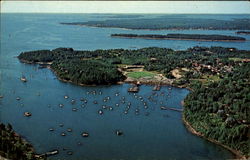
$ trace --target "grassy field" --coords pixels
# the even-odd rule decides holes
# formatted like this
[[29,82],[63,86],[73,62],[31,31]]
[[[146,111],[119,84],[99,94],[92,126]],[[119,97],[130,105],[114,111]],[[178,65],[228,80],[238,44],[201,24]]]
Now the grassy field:
[[146,71],[142,71],[140,72],[129,72],[127,75],[128,77],[135,78],[150,77],[152,77],[157,74],[150,72]]
[[238,61],[242,61],[244,59],[240,58],[229,58],[229,60]]
[[206,75],[202,76],[202,78],[206,79],[206,81],[219,81],[220,79],[218,75]]

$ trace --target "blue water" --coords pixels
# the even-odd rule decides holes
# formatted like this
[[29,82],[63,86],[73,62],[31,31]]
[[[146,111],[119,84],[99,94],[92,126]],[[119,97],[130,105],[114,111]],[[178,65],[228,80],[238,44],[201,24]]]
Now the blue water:
[[[152,86],[141,86],[139,94],[127,94],[128,84],[96,87],[81,87],[59,81],[49,69],[40,69],[35,65],[21,64],[15,56],[24,51],[43,49],[53,49],[59,47],[71,47],[75,49],[87,50],[117,48],[145,47],[154,46],[172,48],[177,50],[191,47],[195,45],[234,47],[241,49],[250,49],[249,36],[243,36],[248,40],[244,42],[208,42],[160,40],[126,39],[110,38],[111,33],[136,33],[140,34],[163,33],[190,33],[235,35],[235,31],[210,31],[194,30],[172,31],[167,30],[157,31],[113,29],[109,28],[97,28],[63,25],[58,22],[66,22],[96,20],[104,20],[105,16],[93,14],[1,14],[1,41],[0,64],[0,95],[4,95],[4,99],[0,99],[0,121],[4,123],[11,123],[14,129],[29,141],[39,154],[54,149],[58,149],[60,153],[56,156],[51,157],[51,159],[67,159],[71,160],[98,159],[133,159],[148,160],[154,159],[158,160],[175,159],[224,159],[233,158],[232,154],[221,147],[193,135],[187,131],[181,120],[181,113],[173,111],[160,110],[161,106],[181,108],[181,102],[189,92],[185,89],[162,87],[160,92],[152,92]],[[28,83],[22,83],[19,79],[23,73],[28,79]],[[81,132],[87,132],[91,135],[87,139],[81,136]],[[122,130],[124,135],[118,136],[114,133],[117,129]],[[31,112],[32,116],[28,118],[22,115],[26,111]],[[129,102],[131,106],[127,114],[123,114]],[[114,110],[102,109],[102,105],[110,106]],[[79,100],[84,97],[88,100],[87,105]],[[102,101],[107,96],[111,98],[106,102]],[[105,113],[102,115],[97,114],[100,109]],[[73,151],[73,155],[67,155],[67,151]],[[72,99],[76,100],[76,104],[71,104]],[[65,137],[61,136],[62,131],[66,133]],[[143,102],[147,103],[148,108],[144,107]],[[69,99],[64,99],[65,95],[69,95]],[[20,101],[16,101],[16,97],[21,97]],[[67,132],[68,128],[72,128],[72,132]],[[62,109],[59,104],[65,104]],[[55,128],[52,133],[49,128]],[[78,111],[71,111],[75,107]],[[97,100],[98,104],[92,102]],[[61,122],[64,126],[60,127]]]

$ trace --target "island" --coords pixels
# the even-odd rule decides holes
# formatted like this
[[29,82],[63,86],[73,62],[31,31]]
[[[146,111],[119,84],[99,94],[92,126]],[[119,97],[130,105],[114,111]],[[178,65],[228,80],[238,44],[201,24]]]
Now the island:
[[166,16],[158,16],[150,18],[146,18],[144,17],[124,19],[125,18],[117,19],[113,19],[101,20],[82,22],[61,22],[61,24],[68,25],[76,25],[94,27],[115,28],[136,29],[159,30],[182,30],[186,29],[191,30],[250,30],[250,19],[248,18],[236,19],[226,20],[207,18],[195,18],[183,17],[179,16],[173,17],[165,15]]
[[47,64],[49,68],[53,70],[59,80],[80,85],[94,85],[115,84],[124,82],[140,84],[169,85],[188,88],[190,92],[183,102],[183,121],[191,132],[217,144],[221,145],[236,154],[238,158],[246,158],[250,156],[249,141],[250,143],[249,130],[250,120],[249,111],[250,99],[249,101],[250,85],[249,81],[250,77],[250,51],[243,50],[239,50],[235,48],[211,47],[201,47],[197,46],[184,50],[176,51],[171,49],[152,47],[132,50],[128,49],[115,49],[87,51],[78,51],[71,48],[59,48],[52,50],[42,50],[25,52],[21,53],[18,57],[21,62],[35,64]]
[[218,35],[212,34],[214,35],[196,34],[169,34],[165,35],[151,34],[142,35],[134,34],[111,34],[111,37],[116,37],[133,38],[151,39],[158,39],[175,40],[187,40],[204,41],[245,41],[246,39],[242,37],[231,36],[223,35]]
[[249,35],[250,35],[250,31],[237,31],[236,34]]

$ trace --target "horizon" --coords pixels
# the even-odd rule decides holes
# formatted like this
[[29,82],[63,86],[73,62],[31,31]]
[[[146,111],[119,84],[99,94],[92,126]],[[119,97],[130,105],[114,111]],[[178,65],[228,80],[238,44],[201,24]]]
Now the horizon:
[[183,1],[1,1],[1,13],[81,13],[104,14],[250,14],[250,2],[246,1]]
[[55,12],[26,12],[20,13],[22,12],[5,12],[0,14],[104,14],[111,15],[115,14],[134,15],[144,15],[142,14],[147,15],[163,15],[161,14],[168,15],[184,15],[182,14],[189,15],[247,15],[249,14],[250,16],[250,13],[79,13],[69,12],[65,13]]

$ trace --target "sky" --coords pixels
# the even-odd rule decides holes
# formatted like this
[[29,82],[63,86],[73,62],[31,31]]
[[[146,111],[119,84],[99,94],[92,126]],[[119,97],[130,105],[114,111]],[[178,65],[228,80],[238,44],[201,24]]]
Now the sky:
[[250,14],[250,1],[5,1],[1,1],[1,13],[63,13],[194,13],[198,14],[203,13],[207,13],[236,14],[240,14],[245,13]]

